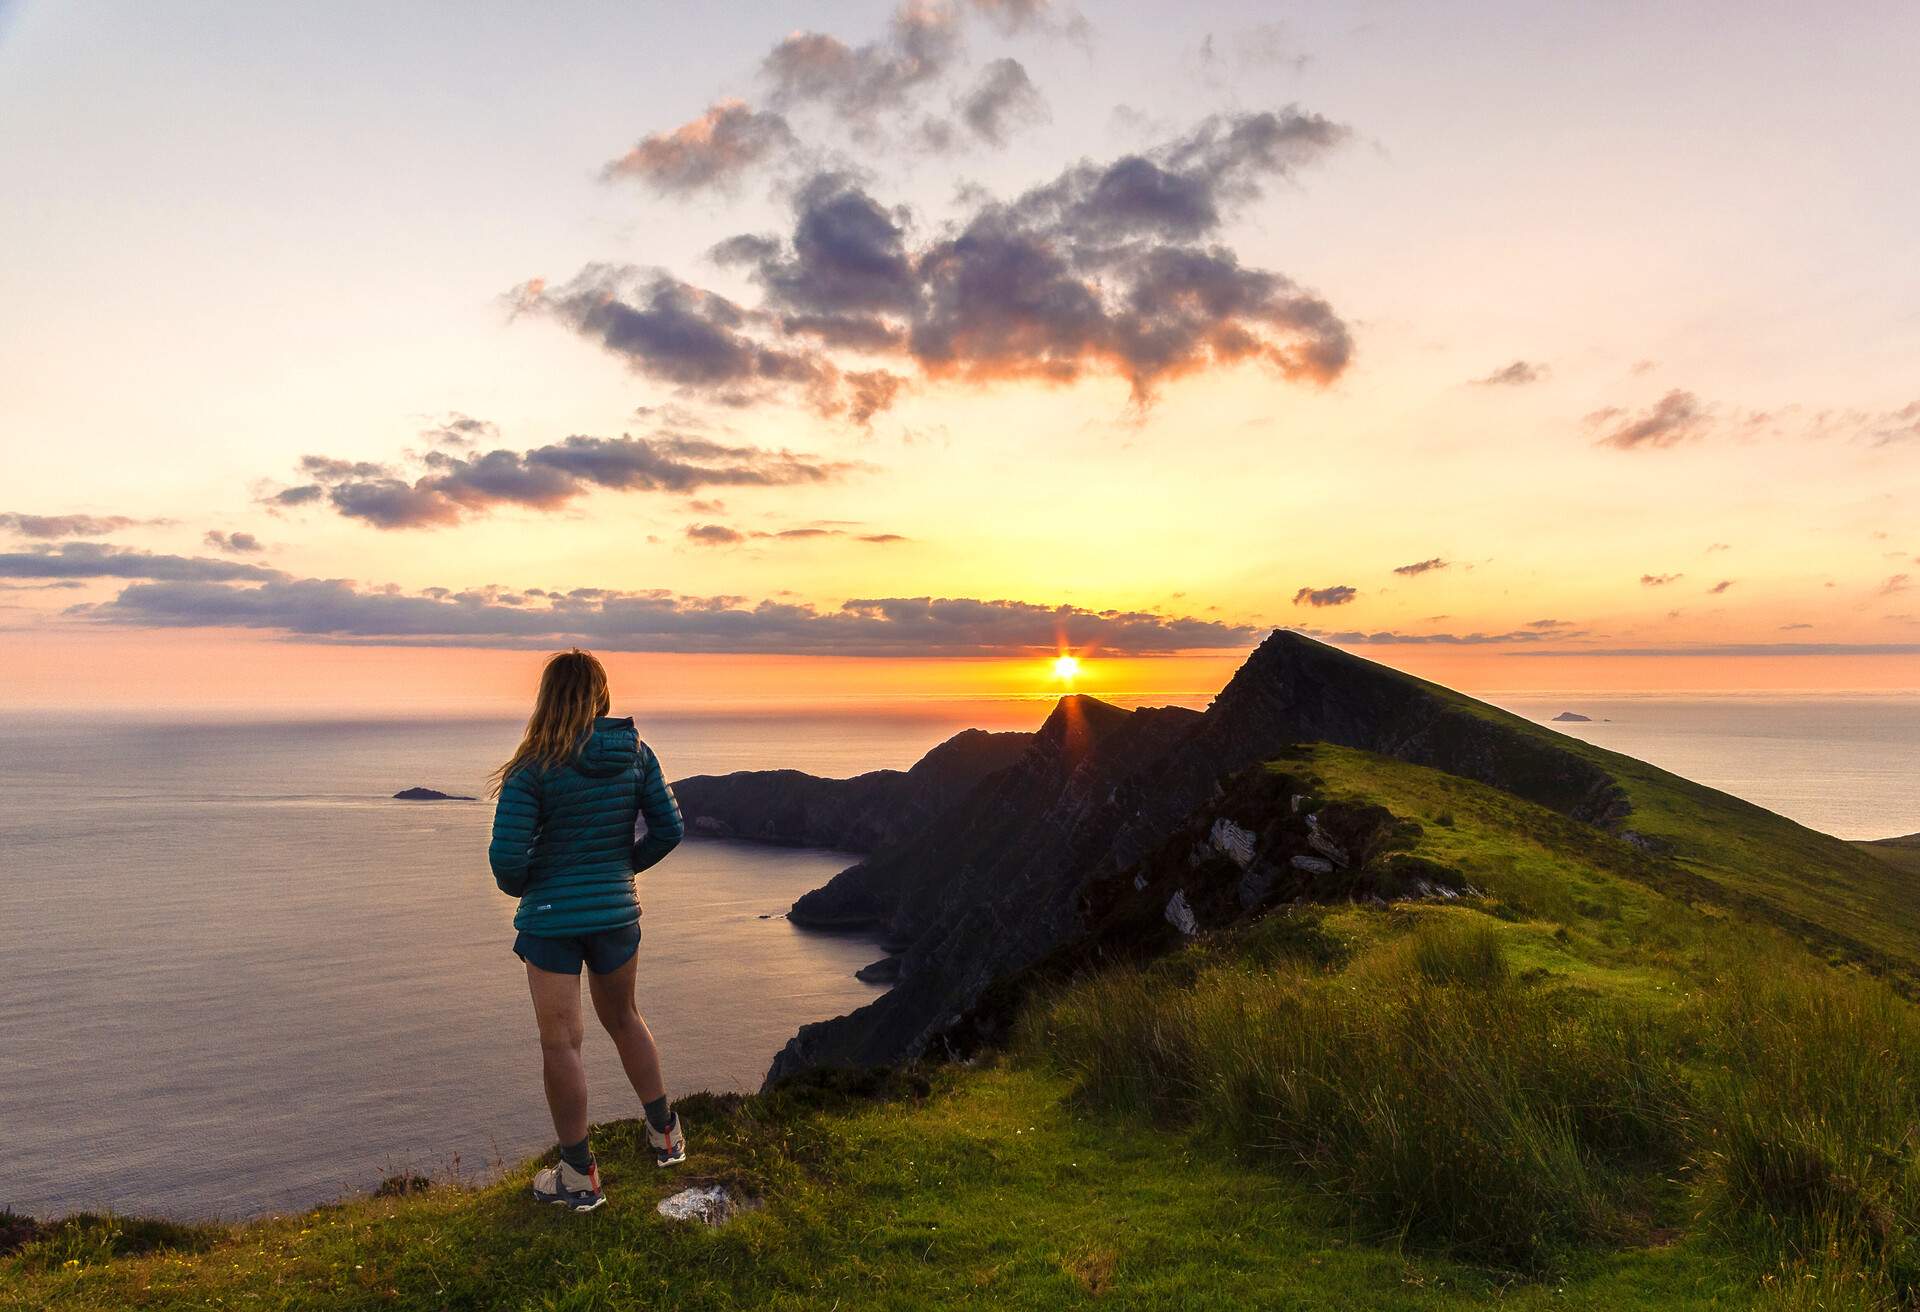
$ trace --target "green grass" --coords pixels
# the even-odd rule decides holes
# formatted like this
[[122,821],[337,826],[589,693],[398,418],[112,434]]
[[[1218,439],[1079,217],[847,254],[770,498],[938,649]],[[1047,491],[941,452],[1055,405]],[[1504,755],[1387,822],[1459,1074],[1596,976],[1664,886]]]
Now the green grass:
[[106,1261],[90,1250],[68,1268],[37,1249],[0,1266],[0,1306],[26,1308],[518,1308],[578,1311],[615,1308],[922,1309],[1200,1308],[1743,1307],[1747,1282],[1735,1267],[1687,1243],[1594,1254],[1549,1285],[1361,1239],[1311,1192],[1201,1140],[1117,1123],[1075,1105],[1058,1075],[1002,1066],[941,1072],[929,1097],[814,1113],[750,1103],[728,1115],[708,1106],[691,1123],[701,1171],[737,1179],[764,1192],[767,1205],[714,1232],[664,1221],[651,1208],[670,1186],[641,1156],[631,1122],[598,1136],[612,1204],[595,1215],[574,1216],[535,1206],[526,1195],[527,1169],[485,1190],[442,1188],[406,1197],[362,1200],[231,1229],[209,1247]]

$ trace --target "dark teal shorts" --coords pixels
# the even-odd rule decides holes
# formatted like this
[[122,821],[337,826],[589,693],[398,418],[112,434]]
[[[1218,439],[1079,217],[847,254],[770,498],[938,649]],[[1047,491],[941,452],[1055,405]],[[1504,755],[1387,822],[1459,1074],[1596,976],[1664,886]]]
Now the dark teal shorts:
[[513,951],[525,962],[543,971],[579,975],[583,964],[594,974],[603,975],[619,969],[636,954],[641,938],[640,925],[636,922],[625,927],[583,935],[556,937],[537,935],[521,931],[514,942]]

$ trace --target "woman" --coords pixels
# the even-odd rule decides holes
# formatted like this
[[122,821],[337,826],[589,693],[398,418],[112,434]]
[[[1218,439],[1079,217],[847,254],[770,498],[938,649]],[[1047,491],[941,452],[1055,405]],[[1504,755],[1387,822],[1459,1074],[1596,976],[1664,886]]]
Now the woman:
[[644,1104],[648,1141],[660,1167],[685,1161],[685,1136],[666,1096],[657,1047],[635,1004],[635,970],[640,931],[633,876],[659,862],[684,835],[678,807],[652,750],[638,738],[632,718],[611,718],[606,672],[593,655],[576,649],[548,659],[522,743],[492,777],[498,800],[488,858],[500,889],[519,898],[514,952],[524,961],[540,1036],[545,1090],[560,1145],[560,1162],[534,1176],[535,1199],[586,1212],[606,1202],[589,1144],[579,977],[584,963],[595,1013],[613,1040],[632,1086]]

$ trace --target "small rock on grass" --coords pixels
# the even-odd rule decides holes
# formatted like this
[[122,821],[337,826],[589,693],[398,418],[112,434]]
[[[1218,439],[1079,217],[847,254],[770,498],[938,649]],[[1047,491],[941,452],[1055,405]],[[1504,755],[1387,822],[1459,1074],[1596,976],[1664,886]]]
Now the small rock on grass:
[[739,1213],[753,1205],[750,1201],[737,1196],[724,1184],[710,1184],[690,1187],[661,1200],[657,1205],[657,1211],[670,1219],[714,1226],[722,1225]]

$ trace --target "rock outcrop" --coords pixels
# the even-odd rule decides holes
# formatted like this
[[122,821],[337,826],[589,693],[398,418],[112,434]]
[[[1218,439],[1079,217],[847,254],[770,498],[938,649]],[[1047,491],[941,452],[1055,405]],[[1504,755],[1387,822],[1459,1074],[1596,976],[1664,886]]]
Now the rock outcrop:
[[1015,761],[1025,749],[1032,735],[967,730],[938,745],[908,771],[878,770],[847,779],[824,778],[793,770],[747,771],[718,776],[691,776],[673,784],[690,835],[729,838],[787,846],[831,848],[856,853],[871,852],[921,827],[990,774]]
[[454,795],[423,787],[410,787],[393,795],[393,800],[420,801],[439,801],[446,800],[473,801],[478,799],[465,795]]
[[[1625,795],[1611,776],[1539,726],[1290,632],[1275,632],[1257,649],[1204,714],[1174,708],[1127,711],[1087,697],[1065,697],[1017,762],[981,780],[965,798],[925,827],[882,848],[795,905],[796,922],[874,925],[901,957],[900,980],[889,993],[848,1016],[805,1026],[775,1059],[769,1081],[815,1066],[875,1066],[952,1047],[992,988],[1083,942],[1112,909],[1094,890],[1126,889],[1166,845],[1203,820],[1207,841],[1238,869],[1258,903],[1304,881],[1383,875],[1374,852],[1315,809],[1303,809],[1282,845],[1229,813],[1211,814],[1226,779],[1309,741],[1361,748],[1479,780],[1584,821],[1612,825],[1628,812]],[[1152,918],[1169,933],[1208,924],[1203,893],[1183,885],[1160,897]],[[1439,875],[1400,873],[1436,886]]]

